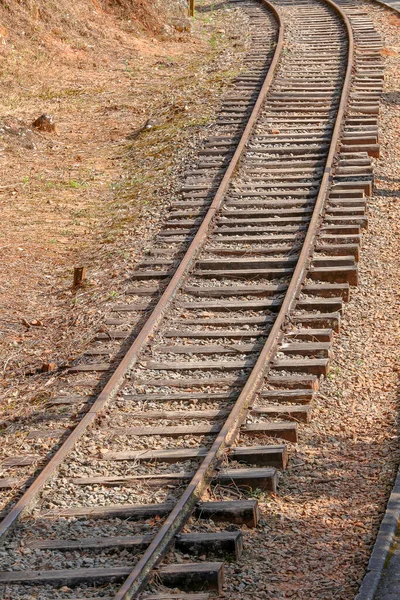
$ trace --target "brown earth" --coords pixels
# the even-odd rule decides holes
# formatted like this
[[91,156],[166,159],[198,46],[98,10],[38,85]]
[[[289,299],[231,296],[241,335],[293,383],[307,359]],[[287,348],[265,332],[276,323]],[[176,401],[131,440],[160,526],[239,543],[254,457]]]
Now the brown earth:
[[[77,356],[101,323],[107,301],[118,297],[138,255],[165,212],[166,205],[177,188],[181,159],[192,154],[214,113],[223,90],[240,65],[247,40],[238,10],[206,1],[190,23],[179,3],[148,3],[131,0],[101,2],[86,0],[63,0],[61,9],[56,2],[20,4],[12,0],[0,6],[0,123],[1,207],[0,242],[0,376],[5,413],[21,414],[50,376],[39,373],[44,364],[58,369]],[[42,132],[31,127],[32,122],[45,112],[54,118],[56,132]],[[72,290],[73,266],[87,265],[88,279],[85,288]],[[149,118],[154,127],[140,131]]]

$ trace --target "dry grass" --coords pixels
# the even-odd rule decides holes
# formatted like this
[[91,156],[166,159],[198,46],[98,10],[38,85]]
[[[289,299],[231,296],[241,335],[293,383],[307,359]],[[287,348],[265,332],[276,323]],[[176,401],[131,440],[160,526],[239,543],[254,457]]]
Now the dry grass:
[[[240,64],[246,35],[236,35],[241,18],[223,5],[198,14],[189,33],[164,26],[166,15],[158,12],[163,23],[134,20],[127,4],[117,15],[104,5],[95,4],[88,14],[86,2],[75,2],[68,18],[65,0],[63,13],[51,2],[44,11],[12,3],[12,9],[0,8],[3,23],[1,52],[2,66],[0,113],[2,148],[0,202],[3,219],[0,227],[1,277],[3,284],[0,292],[1,378],[6,413],[25,411],[21,396],[30,403],[49,394],[50,386],[43,391],[44,375],[38,375],[42,363],[55,362],[59,368],[78,355],[101,323],[107,302],[118,297],[139,253],[164,214],[168,199],[176,192],[181,158],[191,156],[206,124],[212,119],[219,97]],[[52,114],[57,126],[56,134],[32,132],[29,124],[42,113]],[[89,277],[86,287],[76,292],[71,289],[73,266],[87,264]],[[128,137],[150,117],[156,125],[133,140]],[[182,28],[175,13],[171,20]]]

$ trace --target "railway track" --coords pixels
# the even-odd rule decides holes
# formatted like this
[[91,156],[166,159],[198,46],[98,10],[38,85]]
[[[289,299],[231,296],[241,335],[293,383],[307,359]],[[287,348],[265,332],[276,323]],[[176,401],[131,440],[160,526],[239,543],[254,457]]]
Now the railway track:
[[[296,442],[301,423],[310,420],[310,406],[321,375],[328,373],[333,331],[339,331],[342,308],[352,285],[356,285],[361,229],[367,226],[366,198],[371,192],[373,176],[371,157],[379,155],[377,119],[383,76],[379,52],[380,41],[363,11],[351,2],[322,0],[281,1],[273,3],[240,2],[251,21],[252,46],[243,72],[225,98],[213,135],[188,173],[179,199],[172,202],[171,211],[151,250],[133,274],[125,303],[116,306],[107,323],[110,332],[100,334],[69,375],[78,392],[95,381],[99,374],[113,374],[93,399],[81,393],[54,398],[52,407],[74,405],[84,415],[48,463],[6,513],[0,527],[5,546],[0,577],[4,598],[53,598],[55,588],[60,598],[168,598],[202,600],[222,590],[224,558],[238,558],[244,549],[240,526],[255,527],[260,517],[254,490],[276,493],[280,469],[285,469],[290,444]],[[57,416],[46,431],[36,433],[38,441],[57,432]],[[14,458],[9,467],[18,470],[26,457]],[[164,587],[183,590],[168,596]]]

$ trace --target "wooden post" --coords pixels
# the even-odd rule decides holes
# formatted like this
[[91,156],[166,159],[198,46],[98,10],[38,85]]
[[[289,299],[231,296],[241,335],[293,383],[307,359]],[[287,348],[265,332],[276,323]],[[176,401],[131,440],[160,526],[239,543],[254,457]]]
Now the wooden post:
[[86,278],[86,267],[75,267],[74,270],[73,283],[73,287],[77,287],[82,285],[84,282]]
[[189,16],[193,17],[194,16],[195,6],[195,0],[189,0]]

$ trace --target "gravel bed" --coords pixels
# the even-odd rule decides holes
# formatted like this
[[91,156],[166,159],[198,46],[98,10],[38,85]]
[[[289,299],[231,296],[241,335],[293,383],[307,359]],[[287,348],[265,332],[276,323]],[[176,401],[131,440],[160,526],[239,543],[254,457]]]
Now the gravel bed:
[[[273,248],[274,246],[270,244],[266,244],[258,246],[248,245],[244,246],[242,244],[229,245],[224,246],[230,250],[241,250],[242,254],[236,254],[236,258],[240,258],[249,257],[266,247]],[[299,250],[299,245],[292,244],[292,246],[289,250],[281,251],[277,248],[275,252],[269,252],[265,257],[269,259],[285,257],[293,253],[296,249]],[[224,255],[219,253],[217,249],[208,249],[207,251],[206,258],[211,259],[219,259],[224,258]],[[259,210],[261,215],[263,206],[255,210]],[[279,209],[277,209],[275,213],[279,214]],[[261,257],[263,254],[261,251]],[[226,257],[228,257],[227,253]]]
[[[243,277],[238,279],[232,278],[225,280],[208,278],[210,279],[203,279],[195,275],[191,275],[188,279],[187,285],[196,286],[200,288],[207,288],[240,286],[251,285],[283,285],[289,282],[289,278],[275,279],[271,279],[261,276],[257,277],[257,280]],[[292,229],[284,231],[288,233],[297,233],[297,230]],[[218,239],[230,239],[226,236],[221,236],[221,238],[215,238]]]
[[[80,585],[73,588],[66,586],[59,587],[55,592],[55,586],[45,585],[35,589],[30,586],[17,585],[5,588],[4,593],[9,594],[5,598],[15,600],[19,599],[28,600],[53,600],[57,597],[57,600],[74,600],[77,598],[81,598],[98,600],[98,598],[104,598],[104,600],[109,600],[115,596],[119,586],[115,584],[106,584],[93,586],[87,585]],[[9,595],[11,592],[12,596]]]
[[[122,411],[116,411],[112,413],[113,426],[119,427],[129,425],[139,426],[142,425],[149,425],[172,424],[166,419],[161,419],[157,417],[156,422],[154,418],[149,418],[147,423],[146,416],[147,411],[150,415],[155,410],[165,412],[173,411],[181,415],[179,420],[176,421],[177,424],[188,424],[189,422],[184,418],[190,410],[186,404],[182,406],[177,403],[152,402],[147,404],[138,410],[136,407]],[[227,409],[232,405],[226,402],[209,401],[207,405],[202,407],[208,410],[222,410]],[[140,416],[137,414],[140,412]]]
[[157,435],[149,436],[127,436],[122,434],[111,436],[105,432],[103,436],[98,431],[96,438],[99,444],[98,451],[101,444],[101,449],[106,450],[118,451],[125,450],[137,450],[179,448],[203,446],[211,446],[212,440],[212,436],[193,437],[189,435],[182,438],[165,438]]
[[[127,404],[124,405],[120,404],[118,408],[120,409],[120,418],[125,418],[125,414],[129,414],[133,409],[135,412],[148,410],[173,411],[181,411],[183,414],[189,410],[198,410],[205,407],[208,410],[217,410],[227,409],[230,405],[229,403],[221,401],[212,401],[212,396],[208,399],[190,399],[172,402],[172,401],[167,402],[165,401],[160,402],[158,401],[144,401],[139,405],[136,401],[134,407]],[[139,422],[143,423],[143,419]]]
[[[111,461],[106,461],[97,459],[93,460],[88,460],[82,459],[69,464],[59,472],[65,477],[105,476],[130,476],[149,475],[154,476],[162,474],[174,473],[178,473],[182,471],[189,472],[195,468],[197,461],[189,461],[173,464],[161,463],[163,462],[152,463],[142,462],[133,460]],[[201,440],[198,446],[202,446]]]
[[72,550],[65,552],[54,550],[44,550],[32,549],[23,547],[15,554],[16,558],[13,566],[13,570],[22,570],[29,569],[38,570],[42,569],[46,570],[51,569],[85,568],[129,566],[133,567],[139,558],[134,552],[127,550],[121,550],[119,551],[114,549],[104,550],[100,553],[94,553],[91,557],[87,551]]
[[[186,379],[193,377],[204,380],[204,386],[206,386],[208,382],[207,380],[211,380],[217,376],[222,379],[227,379],[227,385],[229,385],[229,380],[231,380],[234,374],[235,377],[242,377],[247,375],[247,370],[239,369],[235,369],[230,373],[230,377],[224,372],[221,373],[219,368],[212,371],[196,369],[192,370],[188,369],[181,373],[180,372],[163,370],[151,371],[151,373],[143,369],[141,374],[139,370],[135,372],[135,376],[140,382],[140,375],[145,375],[145,379],[151,375],[152,379],[159,380],[160,383],[166,379],[171,379],[184,381]],[[144,388],[145,391],[150,391],[150,389]]]
[[94,507],[121,504],[145,504],[162,503],[175,500],[182,494],[183,487],[178,485],[174,485],[173,489],[163,488],[165,489],[150,488],[145,484],[135,483],[133,487],[121,485],[110,487],[95,485],[75,485],[67,480],[59,477],[56,483],[48,484],[43,494],[42,503],[42,509],[46,510],[63,509],[75,507]]
[[[143,419],[138,419],[133,416],[129,416],[128,413],[121,415],[113,413],[112,418],[113,427],[121,428],[128,427],[143,427],[176,426],[187,426],[204,425],[211,422],[209,418],[184,418],[172,421],[166,418],[150,419],[147,420]],[[182,416],[188,411],[182,410]],[[215,423],[222,421],[220,419],[215,421]],[[141,413],[145,416],[145,412]]]
[[232,379],[226,378],[227,382],[220,383],[218,387],[207,384],[207,380],[205,378],[203,386],[194,386],[190,383],[186,386],[180,386],[176,390],[169,387],[168,388],[164,382],[164,386],[160,381],[160,385],[141,384],[136,382],[134,386],[125,386],[126,393],[133,394],[141,394],[143,395],[153,393],[173,395],[174,391],[181,392],[179,391],[187,392],[195,390],[204,393],[217,393],[231,391],[232,387]]

